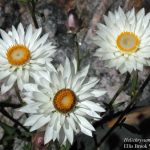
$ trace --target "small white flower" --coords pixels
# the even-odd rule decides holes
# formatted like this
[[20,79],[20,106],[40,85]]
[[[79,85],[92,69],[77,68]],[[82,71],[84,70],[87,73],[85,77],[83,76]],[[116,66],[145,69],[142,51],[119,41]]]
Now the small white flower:
[[24,83],[28,83],[31,76],[35,80],[37,75],[40,71],[46,70],[46,66],[52,68],[52,66],[50,62],[52,60],[51,55],[55,52],[54,47],[54,46],[50,45],[52,44],[47,42],[48,34],[46,34],[41,37],[40,37],[42,30],[41,28],[33,30],[32,26],[30,24],[28,27],[26,33],[25,32],[23,27],[21,23],[18,25],[17,31],[13,25],[12,27],[12,31],[9,31],[8,34],[4,31],[0,29],[1,33],[2,39],[0,39],[0,80],[5,79],[4,83],[1,87],[1,92],[2,94],[8,91],[15,83],[17,80],[18,87],[21,91]]
[[100,48],[96,51],[95,56],[99,57],[103,60],[105,60],[107,66],[111,68],[115,67],[117,69],[122,73],[129,72],[131,73],[134,70],[138,70],[142,71],[143,70],[143,66],[150,66],[150,14],[149,12],[146,16],[145,14],[145,9],[141,9],[136,15],[134,8],[130,11],[126,13],[125,14],[121,8],[119,8],[114,14],[111,12],[108,13],[108,16],[104,16],[104,20],[106,25],[104,25],[100,23],[98,25],[97,36],[94,38],[95,42]]
[[[28,104],[18,110],[27,113],[31,113],[31,115],[26,121],[24,125],[27,126],[32,126],[30,132],[36,130],[44,126],[45,132],[44,143],[46,144],[51,140],[55,141],[57,139],[61,144],[65,144],[67,138],[71,144],[73,143],[74,133],[78,133],[80,131],[92,137],[92,133],[95,129],[88,120],[95,120],[100,118],[99,113],[105,111],[98,102],[99,101],[95,102],[97,97],[104,95],[106,92],[101,90],[93,89],[93,88],[98,82],[97,78],[89,78],[88,82],[84,82],[88,72],[89,66],[85,67],[84,69],[77,73],[77,64],[75,59],[71,62],[67,59],[66,59],[64,67],[61,64],[56,71],[49,74],[45,74],[45,78],[41,78],[38,84],[26,84],[24,87],[25,91],[24,94],[25,96],[24,100]],[[95,101],[92,100],[95,99]]]

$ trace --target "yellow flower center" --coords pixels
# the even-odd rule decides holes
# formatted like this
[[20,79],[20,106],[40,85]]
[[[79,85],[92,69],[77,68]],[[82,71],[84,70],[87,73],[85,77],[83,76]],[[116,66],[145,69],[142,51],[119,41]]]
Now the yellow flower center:
[[11,47],[7,50],[7,58],[9,63],[13,65],[22,65],[26,63],[30,58],[30,53],[29,49],[25,46],[20,44],[17,44]]
[[132,32],[122,32],[117,38],[116,43],[118,48],[122,53],[126,54],[130,54],[136,52],[140,43],[139,37],[135,34]]
[[73,109],[75,105],[76,101],[76,97],[73,91],[69,89],[62,89],[58,91],[55,96],[53,102],[55,108],[62,113],[67,113]]

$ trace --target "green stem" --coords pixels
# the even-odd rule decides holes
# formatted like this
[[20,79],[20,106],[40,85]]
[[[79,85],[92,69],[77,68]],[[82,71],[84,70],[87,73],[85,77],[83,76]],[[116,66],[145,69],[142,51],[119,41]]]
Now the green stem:
[[29,1],[27,2],[30,13],[32,17],[32,19],[36,28],[40,28],[39,27],[36,17],[35,12],[36,14],[35,9],[36,5],[34,0],[30,1],[31,0],[27,0]]
[[135,95],[137,91],[138,79],[138,71],[134,71],[133,74],[131,82],[131,98],[135,96],[133,95]]
[[78,72],[80,69],[80,50],[77,37],[77,34],[75,34],[75,45],[76,53],[77,67]]
[[139,89],[138,92],[135,93],[134,97],[132,97],[131,102],[129,104],[119,117],[115,123],[111,129],[110,127],[110,129],[101,140],[98,144],[98,147],[101,146],[101,145],[107,138],[114,130],[124,118],[125,115],[127,114],[131,107],[133,107],[136,102],[137,102],[138,98],[139,95],[140,97],[140,95],[143,91],[147,84],[149,83],[150,79],[150,73],[142,85]]
[[109,105],[111,108],[116,99],[125,88],[128,83],[130,78],[130,74],[127,72],[125,80],[123,84],[123,85],[120,86],[120,87],[115,94],[111,100],[109,104]]
[[19,101],[20,101],[21,105],[22,104],[24,103],[20,95],[19,90],[17,84],[15,86],[15,91]]

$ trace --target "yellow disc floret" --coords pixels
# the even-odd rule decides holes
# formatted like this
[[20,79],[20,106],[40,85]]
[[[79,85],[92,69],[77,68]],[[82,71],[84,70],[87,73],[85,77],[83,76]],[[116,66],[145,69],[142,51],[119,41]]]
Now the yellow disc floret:
[[76,103],[76,97],[73,91],[69,89],[62,89],[58,91],[54,97],[53,103],[55,108],[57,108],[55,109],[62,113],[67,113],[71,111],[74,107]]
[[22,65],[26,63],[30,58],[30,53],[29,49],[25,46],[20,44],[17,44],[11,47],[7,50],[7,56],[8,62],[12,65]]
[[120,51],[121,52],[125,54],[130,54],[136,52],[139,46],[140,42],[139,38],[135,33],[131,32],[122,32],[117,38],[116,42],[117,46]]

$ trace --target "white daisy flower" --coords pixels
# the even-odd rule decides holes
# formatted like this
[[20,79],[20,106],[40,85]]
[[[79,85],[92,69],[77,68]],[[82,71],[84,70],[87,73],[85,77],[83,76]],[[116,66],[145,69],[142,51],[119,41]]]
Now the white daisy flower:
[[143,70],[143,66],[150,66],[150,34],[150,14],[149,12],[146,16],[145,13],[145,9],[141,9],[136,15],[134,8],[130,11],[126,13],[125,14],[121,8],[119,8],[114,14],[111,12],[108,13],[108,16],[104,16],[104,20],[106,25],[104,25],[100,23],[98,25],[97,35],[94,39],[95,42],[100,48],[96,50],[95,56],[99,57],[103,60],[105,60],[107,66],[111,68],[115,67],[117,69],[122,73],[129,72],[131,73],[134,70],[138,70],[142,71]]
[[5,31],[1,30],[0,30],[2,38],[0,41],[0,80],[5,79],[6,79],[1,87],[1,92],[2,94],[8,91],[16,82],[17,81],[18,88],[22,91],[23,85],[24,83],[28,83],[30,78],[28,77],[32,77],[34,79],[35,79],[37,74],[41,71],[46,70],[46,66],[52,68],[52,66],[50,62],[52,60],[51,55],[55,52],[54,47],[52,44],[47,42],[48,36],[48,34],[46,34],[41,37],[40,37],[42,30],[41,28],[33,30],[32,26],[30,24],[28,27],[26,33],[25,32],[23,27],[21,23],[18,26],[17,31],[14,26],[12,26],[12,30],[7,33]]
[[[23,92],[25,96],[24,100],[27,104],[27,105],[19,109],[19,111],[32,114],[25,122],[24,126],[31,126],[30,132],[39,129],[44,126],[45,133],[44,142],[45,144],[52,140],[55,141],[57,138],[60,144],[65,144],[67,138],[72,145],[75,133],[82,132],[87,135],[92,136],[92,133],[95,129],[88,120],[100,119],[99,112],[105,112],[104,108],[102,108],[98,102],[99,101],[95,102],[97,97],[104,95],[106,92],[102,90],[92,89],[97,84],[99,80],[91,77],[86,83],[85,80],[88,72],[89,66],[85,67],[84,69],[77,73],[77,64],[75,59],[71,62],[67,59],[66,59],[64,67],[61,64],[55,72],[51,72],[49,76],[45,74],[45,78],[41,78],[38,84],[27,84],[24,86],[25,92]],[[92,100],[95,99],[95,101]]]

